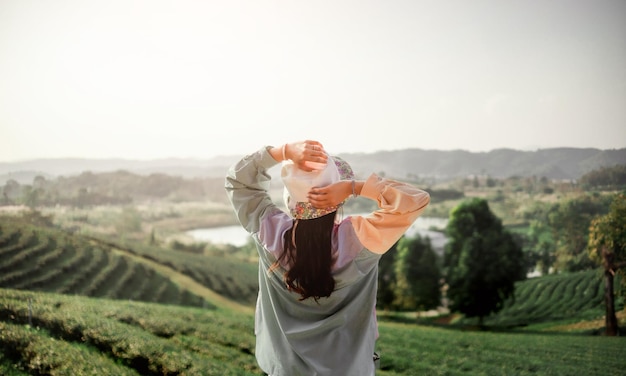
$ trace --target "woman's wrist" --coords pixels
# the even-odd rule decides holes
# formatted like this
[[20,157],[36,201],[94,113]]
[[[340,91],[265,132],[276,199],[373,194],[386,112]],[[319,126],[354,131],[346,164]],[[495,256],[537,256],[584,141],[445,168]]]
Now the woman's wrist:
[[350,180],[346,180],[346,198],[351,198],[349,197],[355,198],[359,196],[362,188],[363,186],[363,181],[352,179]]
[[353,197],[355,197],[360,196],[364,183],[364,181],[360,180],[353,180],[354,183],[353,188]]
[[278,162],[284,161],[290,159],[289,156],[289,144],[283,144],[282,146],[272,147],[269,148],[269,152],[272,157]]

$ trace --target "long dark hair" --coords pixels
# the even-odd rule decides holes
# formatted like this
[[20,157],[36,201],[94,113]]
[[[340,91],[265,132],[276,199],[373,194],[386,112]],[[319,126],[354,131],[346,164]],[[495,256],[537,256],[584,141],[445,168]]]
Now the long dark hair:
[[288,265],[288,269],[283,276],[286,285],[289,290],[299,293],[301,301],[313,296],[316,301],[322,297],[329,297],[335,288],[335,281],[332,275],[331,270],[334,261],[332,255],[332,236],[336,211],[318,218],[306,220],[294,220],[293,226],[284,235],[284,246],[283,253],[276,262],[272,265],[271,270],[276,269],[282,263]]

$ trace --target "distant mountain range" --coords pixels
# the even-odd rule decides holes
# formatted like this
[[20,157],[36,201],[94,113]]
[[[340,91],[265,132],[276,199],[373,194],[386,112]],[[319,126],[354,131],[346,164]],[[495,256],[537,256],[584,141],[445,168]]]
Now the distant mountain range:
[[341,156],[351,163],[355,171],[370,171],[375,172],[384,171],[387,176],[403,178],[409,176],[431,177],[442,180],[473,175],[486,175],[496,178],[505,178],[515,176],[525,177],[532,176],[554,179],[577,179],[586,173],[599,168],[626,164],[626,148],[607,150],[588,148],[552,148],[533,151],[524,151],[509,149],[498,149],[487,152],[471,152],[462,150],[442,151],[434,150],[412,149],[393,151],[385,151],[369,154],[349,154]]
[[[417,177],[434,179],[438,181],[473,175],[486,175],[496,178],[536,176],[552,179],[578,179],[587,172],[604,167],[626,164],[626,148],[606,150],[591,148],[552,148],[533,151],[524,151],[509,149],[498,149],[487,152],[472,152],[461,150],[442,151],[438,150],[410,149],[364,153],[338,154],[351,164],[357,176],[365,176],[372,172],[383,173],[387,176],[402,179],[409,177]],[[219,177],[224,176],[228,167],[238,160],[241,156],[222,156],[209,159],[159,159],[146,161],[122,159],[41,159],[16,162],[0,162],[0,184],[4,185],[7,180],[13,179],[22,184],[32,183],[34,177],[39,175],[48,179],[60,176],[72,176],[88,171],[95,173],[123,170],[146,175],[158,173],[188,178],[199,177]]]

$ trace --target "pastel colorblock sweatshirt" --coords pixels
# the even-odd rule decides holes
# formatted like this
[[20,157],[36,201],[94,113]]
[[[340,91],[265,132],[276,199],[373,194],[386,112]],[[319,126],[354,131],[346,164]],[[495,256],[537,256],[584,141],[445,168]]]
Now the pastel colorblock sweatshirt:
[[255,313],[256,357],[262,370],[272,376],[323,375],[362,376],[376,373],[372,359],[378,334],[375,310],[379,259],[406,231],[429,204],[429,194],[413,186],[372,174],[363,185],[360,195],[378,202],[378,210],[366,216],[350,216],[335,225],[332,240],[332,250],[335,262],[332,271],[335,282],[335,291],[327,298],[299,300],[300,295],[288,290],[283,280],[284,268],[268,271],[283,251],[283,235],[293,224],[292,218],[274,203],[268,193],[270,182],[268,170],[279,163],[268,152],[267,146],[245,157],[228,170],[225,187],[240,223],[253,236],[259,255],[259,290]]

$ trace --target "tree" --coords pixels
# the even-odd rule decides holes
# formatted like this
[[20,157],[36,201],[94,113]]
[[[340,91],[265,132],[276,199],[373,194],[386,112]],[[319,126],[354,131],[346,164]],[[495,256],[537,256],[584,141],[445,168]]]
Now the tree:
[[[543,275],[548,275],[555,262],[555,246],[551,231],[544,222],[536,219],[530,219],[530,224],[527,236],[527,243],[528,250],[526,254],[527,262],[531,265]],[[535,218],[538,216],[532,216],[531,218]]]
[[595,265],[591,260],[587,251],[589,228],[592,218],[607,213],[611,198],[595,195],[587,195],[560,202],[549,208],[546,217],[547,226],[550,230],[555,244],[555,261],[554,266],[557,271],[576,271],[593,269]]
[[619,330],[615,313],[614,292],[614,275],[621,272],[623,276],[626,265],[626,195],[622,193],[615,196],[610,206],[609,213],[594,219],[591,224],[589,233],[588,250],[592,259],[603,266],[604,271],[605,291],[605,307],[606,311],[605,318],[606,328],[605,330],[607,335],[613,336],[617,335]]
[[462,203],[452,211],[447,228],[448,242],[445,247],[444,262],[448,287],[447,296],[450,300],[450,310],[463,313],[468,317],[478,317],[481,325],[484,317],[501,309],[504,301],[513,294],[515,282],[525,279],[525,262],[523,253],[509,232],[504,229],[500,220],[490,211],[487,201],[476,198]]
[[32,209],[36,208],[39,204],[40,190],[36,189],[29,185],[25,185],[22,189],[22,195],[21,200],[24,205]]
[[3,188],[3,198],[4,204],[13,204],[19,198],[21,189],[20,185],[17,181],[13,179],[9,179]]
[[404,237],[399,240],[397,247],[397,253],[394,267],[396,280],[394,291],[394,306],[401,310],[425,310],[437,308],[440,304],[441,300],[440,282],[441,274],[436,254],[432,248],[430,239],[417,235],[411,238]]
[[394,290],[396,281],[396,277],[394,267],[397,254],[397,248],[398,242],[396,242],[381,258],[379,262],[377,298],[377,308],[382,309],[393,309],[394,295]]

